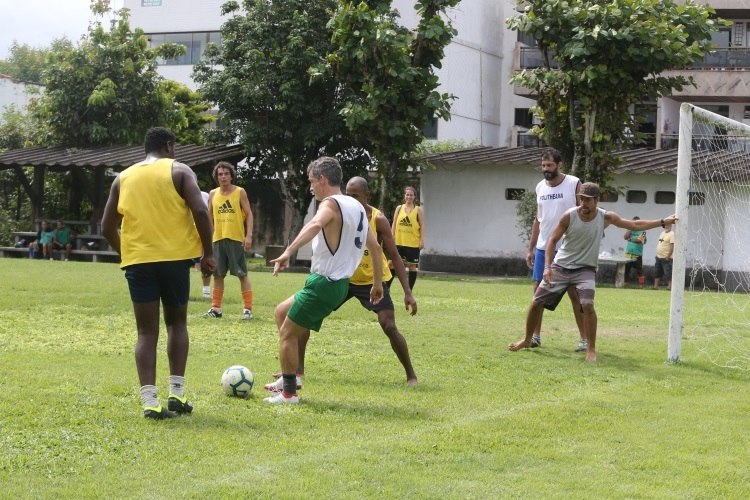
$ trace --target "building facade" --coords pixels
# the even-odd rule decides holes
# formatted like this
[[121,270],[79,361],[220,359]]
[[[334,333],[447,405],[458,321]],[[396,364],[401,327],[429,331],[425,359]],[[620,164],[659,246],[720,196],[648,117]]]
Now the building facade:
[[[466,0],[449,10],[448,15],[458,33],[447,48],[442,68],[437,71],[441,84],[440,91],[455,95],[451,121],[439,121],[432,138],[439,140],[459,140],[470,144],[494,146],[510,146],[513,133],[514,108],[529,108],[533,101],[509,91],[507,83],[515,68],[513,60],[516,35],[505,28],[504,19],[514,14],[515,2],[511,0]],[[194,89],[195,85],[191,78],[192,67],[200,58],[208,42],[220,42],[220,26],[229,18],[219,13],[224,0],[124,0],[124,7],[130,9],[130,26],[143,28],[153,46],[167,42],[184,44],[187,49],[186,54],[177,60],[165,61],[158,69],[164,77],[183,83]],[[413,0],[393,0],[393,7],[399,10],[404,27],[414,28],[418,20]]]

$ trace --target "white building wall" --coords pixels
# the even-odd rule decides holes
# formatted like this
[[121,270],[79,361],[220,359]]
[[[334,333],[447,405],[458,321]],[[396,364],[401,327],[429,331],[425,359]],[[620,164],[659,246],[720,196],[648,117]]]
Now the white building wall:
[[158,2],[150,2],[155,5],[143,6],[142,0],[124,0],[123,6],[130,10],[130,21],[131,27],[140,27],[147,33],[173,33],[197,31],[217,31],[226,18],[220,15],[220,7],[226,0],[162,0]]
[[[425,254],[448,256],[494,258],[525,258],[527,245],[519,235],[521,231],[517,226],[516,201],[504,199],[507,188],[521,188],[532,191],[543,176],[534,167],[462,166],[441,166],[433,170],[427,170],[422,174],[421,195],[428,230],[425,237]],[[600,202],[600,208],[616,212],[624,218],[631,218],[636,215],[644,219],[659,219],[674,213],[674,206],[654,203],[655,191],[674,191],[676,178],[672,175],[636,175],[628,174],[615,176],[616,185],[625,190],[643,190],[647,192],[647,202],[640,204],[627,202],[624,194],[620,195],[617,202]],[[610,225],[605,231],[600,250],[615,256],[623,256],[625,249],[624,230]],[[643,265],[653,265],[656,245],[661,228],[647,231],[648,241],[644,248]]]
[[44,88],[34,84],[30,84],[13,79],[4,75],[0,75],[0,114],[12,106],[18,111],[25,112],[26,108],[30,102],[35,96],[35,92],[40,92]]

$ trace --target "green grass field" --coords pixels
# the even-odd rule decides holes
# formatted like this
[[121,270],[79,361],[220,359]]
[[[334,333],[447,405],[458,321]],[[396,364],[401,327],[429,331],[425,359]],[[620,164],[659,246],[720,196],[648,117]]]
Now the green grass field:
[[[521,336],[531,292],[530,281],[448,277],[421,277],[415,288],[420,313],[414,318],[397,309],[398,326],[407,338],[420,385],[408,389],[403,372],[374,316],[352,301],[331,316],[309,343],[305,384],[299,406],[267,406],[262,386],[278,368],[274,306],[304,284],[305,275],[289,273],[275,278],[266,270],[252,272],[255,320],[242,323],[238,281],[228,278],[223,320],[201,318],[208,305],[200,296],[200,281],[194,272],[189,317],[191,348],[187,376],[187,393],[196,405],[194,415],[160,423],[142,419],[133,354],[135,328],[126,283],[117,265],[0,259],[0,367],[0,498],[592,498],[750,498],[748,371],[719,368],[685,341],[681,365],[665,364],[669,295],[662,291],[601,288],[596,292],[599,318],[598,363],[590,366],[574,349],[578,337],[567,299],[555,313],[545,315],[542,348],[510,353],[505,346]],[[249,401],[225,397],[219,383],[224,368],[241,363],[255,372],[256,386]],[[162,399],[166,398],[167,366],[164,337],[160,341],[158,385]],[[393,298],[400,308],[403,296],[396,287]]]

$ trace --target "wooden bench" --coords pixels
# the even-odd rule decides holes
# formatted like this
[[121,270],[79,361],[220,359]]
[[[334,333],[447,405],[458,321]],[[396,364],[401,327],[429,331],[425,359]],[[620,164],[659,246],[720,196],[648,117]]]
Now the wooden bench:
[[[95,262],[120,262],[120,256],[116,251],[110,250],[99,250],[75,249],[71,251],[71,260]],[[28,257],[28,247],[11,247],[5,246],[0,248],[0,254],[4,257]],[[53,250],[53,260],[62,260],[65,254],[64,250]]]

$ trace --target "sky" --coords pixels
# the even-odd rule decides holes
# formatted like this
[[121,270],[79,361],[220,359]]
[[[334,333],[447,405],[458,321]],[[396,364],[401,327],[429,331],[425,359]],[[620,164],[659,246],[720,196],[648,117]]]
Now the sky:
[[[89,8],[91,0],[0,0],[0,59],[8,58],[8,51],[14,39],[21,44],[26,44],[36,48],[44,48],[49,46],[53,40],[66,35],[75,45],[80,37],[88,32],[89,22],[93,17]],[[112,2],[116,8],[122,7],[122,0]]]

